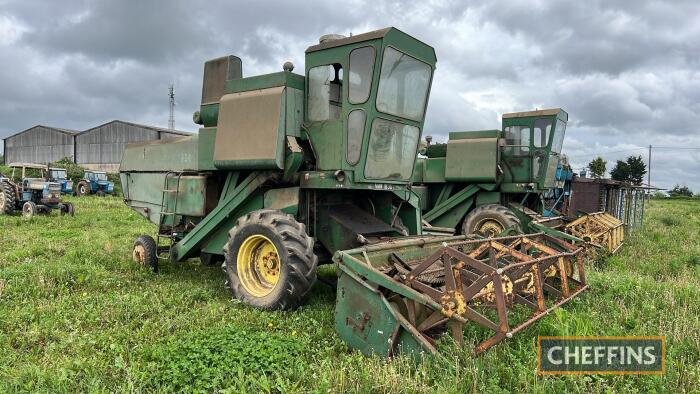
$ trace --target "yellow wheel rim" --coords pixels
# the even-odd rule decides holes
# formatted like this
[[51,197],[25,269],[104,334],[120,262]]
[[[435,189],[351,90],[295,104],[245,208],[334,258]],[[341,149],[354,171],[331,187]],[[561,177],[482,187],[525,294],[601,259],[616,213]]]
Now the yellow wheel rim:
[[271,293],[279,281],[280,271],[280,259],[277,249],[270,239],[262,235],[252,235],[245,239],[238,251],[237,258],[237,272],[241,283],[247,292],[256,297],[263,297]]
[[490,219],[486,219],[480,223],[477,227],[476,232],[481,235],[487,237],[495,237],[506,229],[498,222]]

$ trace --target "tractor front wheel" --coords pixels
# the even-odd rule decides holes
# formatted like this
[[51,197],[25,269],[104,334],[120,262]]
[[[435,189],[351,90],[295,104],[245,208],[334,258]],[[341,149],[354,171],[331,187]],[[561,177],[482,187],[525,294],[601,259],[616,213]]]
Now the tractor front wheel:
[[294,217],[277,210],[264,209],[252,212],[238,220],[235,226],[230,230],[228,241],[224,247],[225,260],[222,267],[228,278],[228,284],[234,297],[262,310],[280,310],[293,309],[302,303],[316,281],[317,256],[313,253],[314,241],[307,234],[304,224],[297,222]]
[[0,214],[5,214],[9,215],[14,213],[15,205],[15,198],[14,191],[11,185],[7,182],[3,181],[0,185]]
[[60,211],[61,216],[65,215],[74,216],[74,205],[70,202],[66,202],[62,204],[64,205],[63,206]]
[[477,207],[465,217],[462,227],[462,235],[476,234],[488,238],[495,237],[509,229],[509,235],[516,234],[521,232],[521,225],[516,215],[510,210],[502,205],[494,204],[488,204]]
[[79,182],[76,188],[76,195],[80,197],[80,196],[89,195],[90,193],[90,189],[89,185],[85,182]]
[[105,197],[106,193],[102,190],[98,190],[96,193],[98,197]]
[[28,220],[34,217],[37,213],[37,207],[35,203],[31,201],[28,201],[24,203],[22,211],[22,215],[24,219]]
[[141,265],[150,269],[154,272],[158,272],[159,268],[157,254],[157,246],[155,240],[151,237],[147,235],[140,235],[135,241],[133,246],[132,255],[133,261]]

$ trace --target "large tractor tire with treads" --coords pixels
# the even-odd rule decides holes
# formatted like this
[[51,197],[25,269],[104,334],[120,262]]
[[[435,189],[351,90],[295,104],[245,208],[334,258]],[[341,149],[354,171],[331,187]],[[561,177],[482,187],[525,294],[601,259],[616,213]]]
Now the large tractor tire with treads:
[[488,204],[477,207],[466,216],[462,225],[461,233],[466,235],[475,234],[485,237],[495,237],[510,228],[508,236],[522,232],[520,222],[515,214],[510,210],[502,205],[494,204]]
[[3,181],[0,185],[0,214],[5,214],[9,215],[14,213],[15,207],[15,196],[14,189],[10,183]]
[[77,184],[76,191],[76,196],[82,196],[91,194],[91,190],[90,185],[86,182],[82,181]]
[[252,212],[238,219],[237,223],[229,232],[228,242],[224,246],[225,261],[222,266],[234,297],[257,308],[265,310],[283,310],[292,309],[300,305],[304,300],[316,281],[317,256],[313,253],[314,245],[313,239],[307,235],[304,224],[297,222],[294,217],[277,210],[264,209]]

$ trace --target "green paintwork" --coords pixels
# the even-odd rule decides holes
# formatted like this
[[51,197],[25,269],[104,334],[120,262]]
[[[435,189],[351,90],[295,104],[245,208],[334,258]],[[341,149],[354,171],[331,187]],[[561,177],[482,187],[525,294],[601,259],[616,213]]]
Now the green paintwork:
[[[128,149],[125,149],[120,167],[120,172],[187,171],[193,171],[206,170],[210,168],[200,168],[198,156],[199,150],[198,135],[168,140],[159,140],[133,144],[129,144]],[[162,189],[162,183],[159,188]]]
[[[365,40],[311,52],[307,51],[305,66],[307,75],[310,69],[317,66],[339,64],[347,77],[350,52],[357,48],[370,46],[375,49],[375,57],[374,70],[369,98],[362,104],[351,104],[348,99],[348,83],[343,83],[341,92],[342,102],[342,109],[339,118],[320,122],[309,121],[308,112],[306,116],[307,132],[317,157],[317,170],[333,170],[340,169],[352,174],[355,182],[377,182],[364,176],[372,121],[376,118],[386,119],[417,127],[422,133],[423,125],[423,119],[416,121],[402,118],[389,114],[379,112],[376,107],[377,93],[379,82],[379,73],[385,48],[390,47],[396,48],[409,55],[427,64],[434,70],[436,59],[433,48],[421,42],[394,28],[389,28],[381,34],[374,35]],[[346,120],[350,112],[357,109],[364,111],[366,115],[360,158],[357,164],[351,165],[346,161],[347,139]],[[394,180],[381,180],[382,183],[402,184],[407,182]]]
[[[564,131],[557,128],[558,120],[565,124],[569,117],[565,111],[558,109],[504,115],[501,130],[462,131],[449,133],[449,139],[442,149],[439,145],[429,147],[428,151],[437,157],[418,158],[413,178],[414,184],[427,187],[421,193],[428,200],[421,203],[424,207],[424,219],[434,226],[457,229],[465,216],[476,207],[487,204],[500,204],[506,206],[512,201],[525,204],[529,208],[540,212],[542,207],[538,196],[553,185],[556,168],[559,161],[559,152],[552,152],[554,140]],[[529,127],[527,154],[506,145],[506,127],[521,126]],[[550,121],[552,130],[544,147],[534,147],[534,124],[538,121]],[[533,177],[533,164],[536,160],[542,163],[539,171]]]
[[[384,50],[390,47],[426,64],[432,78],[436,60],[433,48],[396,29],[391,28],[334,42],[330,45],[308,48],[305,61],[306,71],[317,65],[339,64],[344,68],[346,80],[339,99],[340,119],[314,123],[307,118],[307,77],[287,71],[243,78],[239,75],[205,74],[205,84],[213,92],[225,95],[279,87],[284,87],[275,141],[277,148],[274,164],[239,160],[222,155],[222,161],[214,161],[220,115],[225,105],[208,98],[193,119],[202,126],[199,135],[177,142],[151,142],[127,147],[122,164],[122,178],[131,182],[127,190],[135,196],[143,194],[143,205],[128,195],[126,201],[137,211],[146,212],[151,221],[158,223],[163,185],[158,183],[168,171],[193,171],[207,178],[205,189],[196,192],[206,202],[204,216],[175,215],[177,223],[196,223],[195,227],[178,230],[175,244],[170,251],[171,260],[178,261],[197,255],[200,250],[221,255],[230,230],[241,215],[265,207],[278,209],[295,215],[299,221],[305,224],[317,242],[333,253],[342,245],[356,246],[361,223],[350,223],[346,229],[328,217],[329,213],[341,208],[354,207],[378,219],[387,229],[384,235],[397,235],[405,230],[412,235],[422,234],[421,199],[410,190],[410,179],[369,180],[364,175],[370,128],[374,118],[381,118],[422,129],[424,117],[409,119],[379,112],[375,105]],[[376,51],[368,101],[361,104],[351,104],[348,99],[349,55],[354,48],[372,46]],[[344,120],[351,111],[360,108],[367,114],[359,162],[350,166],[346,160],[347,131]],[[227,62],[236,57],[219,58],[218,70],[232,68]],[[189,197],[181,202],[191,211],[195,206],[195,199]],[[267,141],[241,140],[241,144],[259,144]],[[143,172],[151,172],[158,175],[140,177]],[[166,199],[166,209],[171,209],[171,202]],[[194,194],[188,189],[184,194]]]
[[257,76],[243,78],[230,80],[226,82],[225,89],[225,93],[233,93],[249,91],[280,86],[285,86],[304,91],[305,87],[304,76],[288,72],[281,71],[274,73]]

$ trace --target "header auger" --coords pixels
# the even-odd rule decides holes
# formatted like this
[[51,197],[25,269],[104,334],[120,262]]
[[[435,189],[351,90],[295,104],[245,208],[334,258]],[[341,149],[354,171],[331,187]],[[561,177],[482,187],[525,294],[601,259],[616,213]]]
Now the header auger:
[[[533,310],[532,321],[586,288],[577,249],[546,234],[482,240],[425,235],[421,198],[412,178],[414,172],[436,58],[432,47],[392,27],[351,37],[327,36],[306,51],[304,76],[293,73],[294,66],[286,62],[281,72],[243,78],[241,60],[233,55],[205,62],[201,105],[193,120],[202,126],[197,136],[128,145],[119,170],[126,204],[157,225],[156,237],[140,236],[134,244],[134,260],[157,270],[159,258],[177,262],[198,256],[204,264],[221,263],[232,295],[252,306],[267,310],[291,309],[302,303],[316,281],[316,265],[330,263],[333,255],[339,269],[336,327],[341,336],[353,347],[365,353],[395,354],[399,350],[430,350],[442,326],[448,326],[458,340],[464,324],[478,324],[494,332],[481,350],[522,329],[528,322],[515,324],[506,320],[507,311],[520,303]],[[496,308],[497,318],[475,310]]]

